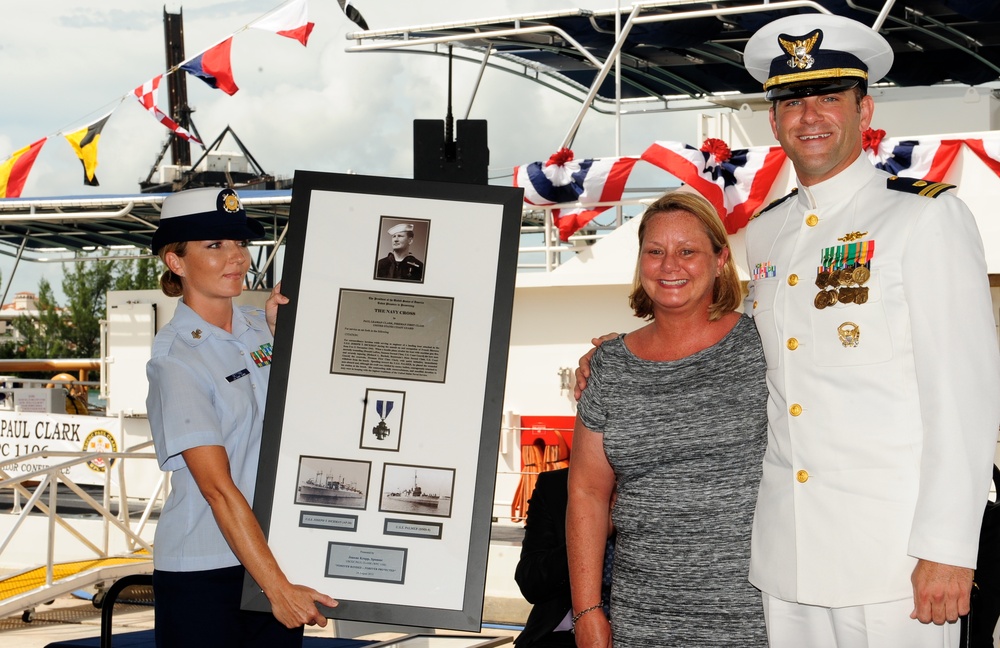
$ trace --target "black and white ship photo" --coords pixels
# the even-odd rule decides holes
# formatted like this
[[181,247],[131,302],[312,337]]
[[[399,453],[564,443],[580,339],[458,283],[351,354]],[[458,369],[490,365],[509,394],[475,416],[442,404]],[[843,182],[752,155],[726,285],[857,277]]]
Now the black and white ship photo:
[[455,473],[455,469],[385,463],[384,467],[380,511],[407,513],[445,517],[450,517]]
[[295,503],[302,505],[323,506],[341,508],[362,509],[366,507],[370,470],[371,466],[370,462],[310,456],[300,456]]

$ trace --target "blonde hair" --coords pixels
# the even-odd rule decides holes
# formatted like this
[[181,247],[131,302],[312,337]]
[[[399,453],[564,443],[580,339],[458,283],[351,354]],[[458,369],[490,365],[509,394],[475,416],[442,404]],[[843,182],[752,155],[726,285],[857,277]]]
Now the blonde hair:
[[[169,297],[179,297],[183,295],[183,286],[180,277],[167,267],[160,277],[160,287],[162,292]],[[179,257],[183,257],[186,253],[187,241],[183,241],[164,244],[159,250],[158,255],[161,261],[166,265],[165,257],[168,252],[172,252]]]
[[[729,248],[729,241],[725,228],[713,206],[701,195],[688,191],[677,190],[663,195],[650,205],[643,214],[638,230],[640,257],[648,225],[652,218],[660,213],[679,211],[693,215],[700,220],[711,243],[713,251],[717,256],[724,248]],[[730,254],[714,284],[713,291],[713,301],[709,308],[709,321],[717,320],[727,313],[736,310],[742,301],[742,290],[733,256],[730,248]],[[636,317],[649,320],[653,318],[653,303],[641,284],[639,270],[640,262],[637,258],[632,290],[628,300]]]

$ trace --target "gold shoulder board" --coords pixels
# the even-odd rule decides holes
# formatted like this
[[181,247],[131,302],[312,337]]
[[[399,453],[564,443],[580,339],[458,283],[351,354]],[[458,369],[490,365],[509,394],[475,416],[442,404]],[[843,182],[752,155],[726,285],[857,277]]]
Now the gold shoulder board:
[[891,190],[905,192],[933,198],[955,187],[955,185],[938,182],[932,182],[920,179],[891,176],[886,183],[887,188]]

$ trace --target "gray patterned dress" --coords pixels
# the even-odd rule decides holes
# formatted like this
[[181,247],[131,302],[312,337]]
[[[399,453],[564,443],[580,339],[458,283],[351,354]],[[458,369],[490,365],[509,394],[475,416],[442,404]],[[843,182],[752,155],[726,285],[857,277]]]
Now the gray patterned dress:
[[601,345],[591,362],[592,375],[577,407],[581,420],[589,429],[603,433],[604,449],[618,480],[618,497],[612,517],[617,530],[611,609],[614,648],[682,647],[763,647],[766,643],[760,595],[747,581],[752,520],[766,439],[766,405],[765,362],[755,325],[743,316],[729,334],[713,346],[677,361],[656,362],[639,359],[626,348],[623,336]]

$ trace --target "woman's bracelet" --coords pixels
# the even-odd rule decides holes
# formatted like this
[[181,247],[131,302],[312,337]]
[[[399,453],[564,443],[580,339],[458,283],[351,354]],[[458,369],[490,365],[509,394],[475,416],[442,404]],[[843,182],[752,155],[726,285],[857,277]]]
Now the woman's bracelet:
[[571,621],[572,626],[576,627],[575,626],[580,618],[581,618],[588,613],[603,607],[602,602],[587,608],[572,616]]

